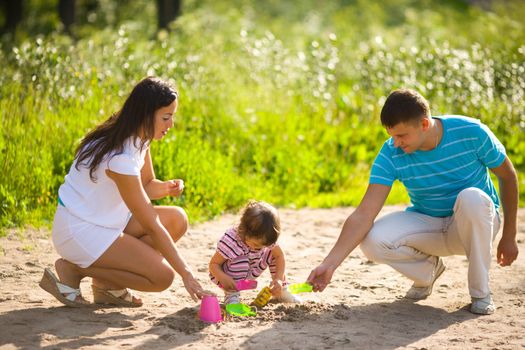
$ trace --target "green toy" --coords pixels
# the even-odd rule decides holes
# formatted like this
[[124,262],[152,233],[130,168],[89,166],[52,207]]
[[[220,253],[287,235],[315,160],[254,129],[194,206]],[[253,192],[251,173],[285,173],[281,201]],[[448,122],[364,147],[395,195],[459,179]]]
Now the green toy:
[[237,303],[235,304],[230,304],[226,305],[226,312],[234,316],[238,316],[242,317],[249,316],[256,316],[256,312],[249,306],[245,304],[241,303]]
[[292,294],[296,294],[308,292],[312,292],[313,291],[313,287],[311,284],[304,282],[306,283],[297,283],[288,285],[288,291]]

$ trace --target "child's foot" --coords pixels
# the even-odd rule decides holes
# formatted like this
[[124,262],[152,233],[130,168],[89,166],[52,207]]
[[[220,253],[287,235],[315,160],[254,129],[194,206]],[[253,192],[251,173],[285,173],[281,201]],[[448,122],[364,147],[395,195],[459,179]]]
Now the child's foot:
[[225,294],[224,303],[225,305],[232,304],[239,304],[240,302],[240,293],[236,292],[231,292],[233,293],[227,293]]

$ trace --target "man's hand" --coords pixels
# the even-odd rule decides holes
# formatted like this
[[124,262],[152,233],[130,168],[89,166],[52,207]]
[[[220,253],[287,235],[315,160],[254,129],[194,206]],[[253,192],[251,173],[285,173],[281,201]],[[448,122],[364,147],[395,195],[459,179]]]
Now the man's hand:
[[313,291],[318,292],[322,292],[330,282],[332,278],[335,268],[328,264],[323,262],[318,266],[312,270],[307,280],[308,283],[312,284],[313,288]]
[[502,238],[499,243],[497,249],[497,261],[500,266],[510,266],[516,259],[518,255],[518,247],[514,238],[510,239]]

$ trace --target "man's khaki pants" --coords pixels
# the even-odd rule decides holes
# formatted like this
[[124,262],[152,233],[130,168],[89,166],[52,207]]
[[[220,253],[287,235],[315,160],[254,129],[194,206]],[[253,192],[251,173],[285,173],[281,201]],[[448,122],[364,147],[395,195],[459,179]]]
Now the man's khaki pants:
[[360,246],[367,258],[375,262],[387,264],[410,279],[414,281],[415,286],[427,286],[431,283],[432,273],[436,265],[438,256],[461,255],[466,255],[469,262],[468,273],[468,283],[470,295],[476,298],[484,298],[490,293],[488,272],[490,267],[492,251],[492,243],[500,227],[500,219],[493,203],[489,196],[477,188],[467,188],[459,193],[453,210],[454,214],[448,217],[435,217],[408,211],[391,213],[382,217],[375,222],[371,230],[362,242]]

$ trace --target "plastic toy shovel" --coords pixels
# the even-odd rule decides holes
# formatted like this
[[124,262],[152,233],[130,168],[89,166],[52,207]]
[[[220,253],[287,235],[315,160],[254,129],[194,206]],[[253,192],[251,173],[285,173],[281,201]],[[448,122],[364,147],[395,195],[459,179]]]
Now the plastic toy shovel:
[[288,285],[288,291],[292,294],[296,294],[308,292],[312,292],[313,291],[313,287],[311,284],[304,282],[306,283],[297,283]]
[[240,280],[236,282],[236,287],[238,291],[253,289],[257,288],[257,281],[255,280]]
[[248,316],[256,316],[256,312],[249,306],[245,304],[239,303],[235,304],[230,304],[226,305],[226,309],[227,313],[235,316],[239,316],[243,317]]

